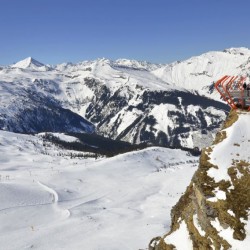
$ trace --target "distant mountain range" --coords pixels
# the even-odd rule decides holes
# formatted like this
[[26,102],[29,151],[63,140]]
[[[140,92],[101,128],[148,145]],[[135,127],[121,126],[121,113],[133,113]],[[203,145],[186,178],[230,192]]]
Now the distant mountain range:
[[113,61],[106,59],[99,59],[92,61],[84,61],[76,64],[70,63],[65,63],[53,66],[43,64],[30,57],[9,66],[0,67],[0,96],[1,100],[0,115],[0,129],[4,130],[29,133],[48,131],[53,132],[78,132],[97,133],[113,139],[119,139],[133,143],[148,142],[156,145],[194,147],[202,147],[209,144],[228,113],[229,109],[219,98],[218,94],[213,90],[213,83],[219,78],[226,74],[244,74],[248,76],[250,65],[250,50],[243,48],[233,48],[218,52],[209,52],[199,56],[191,58],[185,61],[163,65],[124,59]]

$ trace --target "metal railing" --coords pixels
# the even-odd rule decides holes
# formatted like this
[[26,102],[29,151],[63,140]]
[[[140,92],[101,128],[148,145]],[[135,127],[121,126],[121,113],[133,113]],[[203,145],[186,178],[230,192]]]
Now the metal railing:
[[238,108],[250,110],[250,85],[249,83],[249,88],[246,89],[246,84],[244,84],[246,77],[240,76],[228,76],[226,75],[220,79],[215,83],[215,87],[220,94],[222,99],[228,103],[231,108],[236,109]]

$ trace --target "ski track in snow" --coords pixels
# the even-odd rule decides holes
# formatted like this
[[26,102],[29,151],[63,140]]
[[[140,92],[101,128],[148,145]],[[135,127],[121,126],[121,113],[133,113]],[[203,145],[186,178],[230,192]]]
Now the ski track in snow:
[[50,187],[44,184],[39,181],[36,182],[45,190],[52,194],[53,198],[52,201],[53,205],[54,203],[55,209],[56,210],[62,214],[65,219],[69,217],[70,217],[70,211],[68,209],[64,209],[66,210],[60,208],[58,204],[59,200],[59,197],[56,191]]

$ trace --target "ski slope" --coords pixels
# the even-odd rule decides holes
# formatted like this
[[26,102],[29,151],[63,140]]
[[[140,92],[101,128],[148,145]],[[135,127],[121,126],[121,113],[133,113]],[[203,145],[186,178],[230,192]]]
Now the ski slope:
[[[70,158],[72,151],[63,151],[50,144],[43,142],[39,135],[33,136],[0,131],[0,235],[1,249],[9,250],[18,249],[89,249],[93,250],[130,249],[146,249],[149,241],[153,236],[159,235],[170,227],[170,210],[184,191],[198,165],[198,158],[194,157],[183,151],[160,148],[152,148],[120,155],[110,158]],[[65,136],[66,140],[74,140]]]

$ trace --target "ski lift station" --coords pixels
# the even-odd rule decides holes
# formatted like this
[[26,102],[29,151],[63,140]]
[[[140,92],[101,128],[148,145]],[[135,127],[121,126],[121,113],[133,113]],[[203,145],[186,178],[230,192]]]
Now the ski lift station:
[[240,109],[249,110],[250,112],[250,83],[246,84],[246,77],[240,76],[228,76],[226,75],[219,80],[215,83],[215,87],[220,94],[222,99],[228,103],[232,109]]

